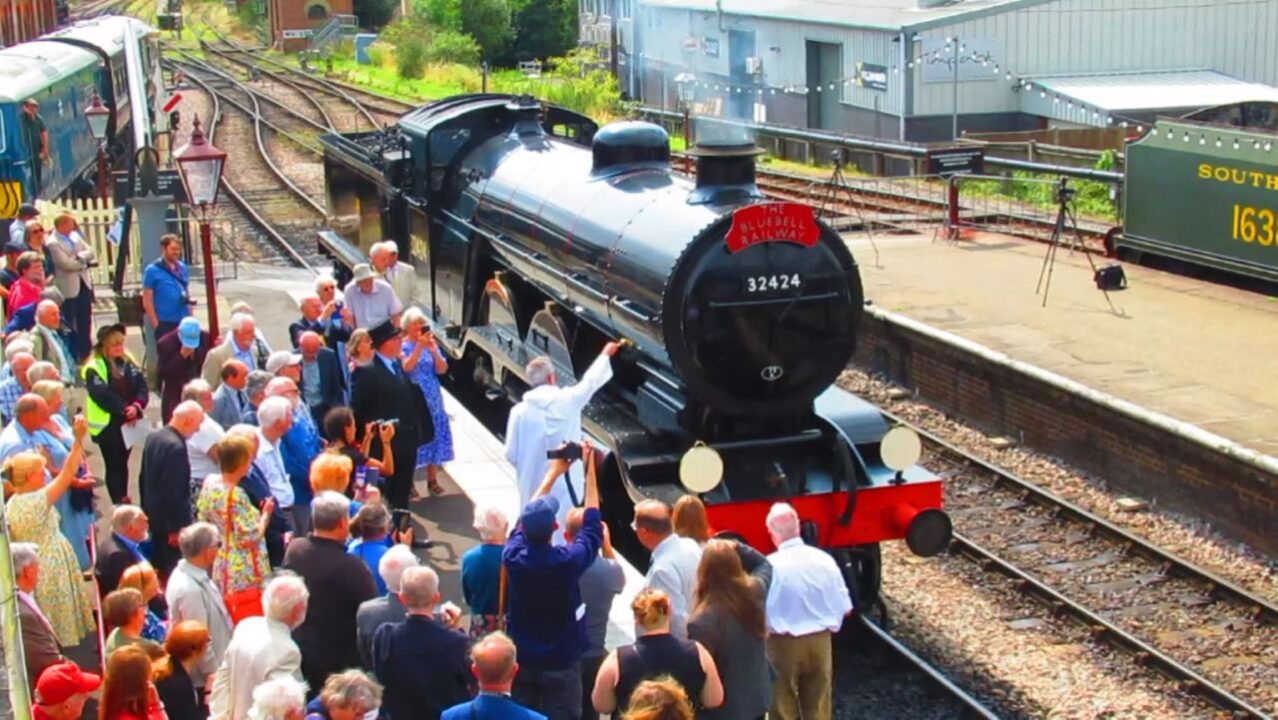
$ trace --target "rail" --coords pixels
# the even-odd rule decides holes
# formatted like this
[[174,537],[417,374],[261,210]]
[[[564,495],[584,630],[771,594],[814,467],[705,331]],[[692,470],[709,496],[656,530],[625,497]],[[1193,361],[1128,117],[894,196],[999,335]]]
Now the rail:
[[[926,158],[928,147],[920,144],[894,142],[859,136],[779,125],[755,123],[716,117],[696,116],[694,120],[698,127],[716,126],[748,131],[756,136],[823,144],[913,159]],[[1038,163],[986,155],[984,162],[989,166],[1096,181],[1121,186],[1125,175],[1116,172],[1052,164]],[[683,122],[683,113],[651,107],[640,107],[637,112],[642,116],[669,122]]]
[[969,719],[997,720],[998,716],[979,701],[879,626],[862,616],[858,615],[862,630],[869,636],[873,638],[890,653],[896,656],[919,673],[925,676],[934,687],[960,705],[962,709],[958,717]]
[[[911,426],[924,441],[924,449],[953,466],[975,471],[993,480],[993,486],[1012,487],[1025,504],[1048,508],[1056,519],[1080,524],[1089,536],[1099,538],[1119,548],[1125,556],[1139,557],[1157,564],[1163,576],[1184,578],[1204,584],[1213,600],[1232,602],[1248,609],[1254,622],[1278,623],[1278,607],[1242,587],[1129,532],[1075,504],[982,459],[889,412],[883,411],[890,422]],[[1179,683],[1183,689],[1202,698],[1217,707],[1242,717],[1267,718],[1265,712],[1184,664],[1021,569],[956,529],[950,551],[1012,579],[1017,590],[1045,604],[1057,614],[1065,616],[1089,629],[1094,639],[1133,656],[1138,662]]]

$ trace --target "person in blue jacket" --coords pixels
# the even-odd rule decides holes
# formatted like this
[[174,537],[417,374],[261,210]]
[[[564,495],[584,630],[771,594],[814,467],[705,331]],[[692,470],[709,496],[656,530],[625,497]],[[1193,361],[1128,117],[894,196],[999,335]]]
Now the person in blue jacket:
[[502,632],[495,632],[485,636],[474,645],[471,652],[472,664],[471,669],[478,682],[479,694],[473,700],[453,706],[442,713],[441,720],[547,720],[546,716],[522,706],[510,696],[515,677],[519,670],[516,647],[511,639]]

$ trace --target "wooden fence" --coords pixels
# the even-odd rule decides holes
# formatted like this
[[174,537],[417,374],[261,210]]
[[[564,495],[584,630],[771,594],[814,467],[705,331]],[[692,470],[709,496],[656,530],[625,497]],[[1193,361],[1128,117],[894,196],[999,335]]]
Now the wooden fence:
[[[55,217],[65,212],[73,216],[84,239],[93,249],[99,260],[99,265],[89,271],[95,287],[109,287],[116,271],[116,261],[120,251],[119,243],[111,238],[112,228],[119,223],[116,234],[122,229],[121,214],[112,201],[95,198],[52,201],[37,200],[36,204],[43,226],[51,231]],[[213,254],[215,273],[218,280],[237,277],[239,256],[225,239],[230,236],[231,224],[227,218],[216,218],[212,220],[214,241]],[[170,222],[170,229],[183,238],[185,247],[184,255],[192,269],[192,278],[200,276],[195,269],[203,267],[198,246],[198,223],[186,214],[184,206],[177,206],[178,217]],[[128,261],[124,269],[123,287],[140,286],[144,262],[149,262],[155,258],[140,258],[140,233],[135,222],[130,229],[128,241]]]

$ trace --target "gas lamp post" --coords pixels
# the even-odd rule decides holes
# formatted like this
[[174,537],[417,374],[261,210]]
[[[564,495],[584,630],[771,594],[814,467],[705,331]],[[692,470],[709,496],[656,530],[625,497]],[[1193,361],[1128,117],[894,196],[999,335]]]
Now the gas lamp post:
[[216,205],[224,165],[227,155],[207,140],[202,130],[200,121],[197,115],[193,120],[191,136],[187,144],[177,150],[174,156],[189,204],[198,216],[200,224],[200,237],[206,289],[210,337],[217,338],[219,331],[209,218]]

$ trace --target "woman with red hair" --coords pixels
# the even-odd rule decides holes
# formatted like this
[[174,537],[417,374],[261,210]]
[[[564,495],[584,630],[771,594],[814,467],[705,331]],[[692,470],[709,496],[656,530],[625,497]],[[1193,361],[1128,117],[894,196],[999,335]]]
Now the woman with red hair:
[[160,699],[170,720],[204,720],[208,715],[203,709],[190,675],[191,670],[201,662],[210,642],[209,630],[200,622],[193,619],[177,623],[170,631],[164,645],[167,657],[155,663],[153,679]]
[[152,659],[141,646],[129,645],[112,652],[107,659],[98,716],[99,720],[169,720],[152,679]]

